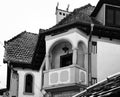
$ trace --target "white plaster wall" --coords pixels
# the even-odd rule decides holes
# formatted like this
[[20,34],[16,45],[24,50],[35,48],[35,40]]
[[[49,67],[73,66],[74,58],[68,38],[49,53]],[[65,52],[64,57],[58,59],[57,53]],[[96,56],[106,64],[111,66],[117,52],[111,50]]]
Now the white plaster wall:
[[120,72],[120,64],[119,66],[120,60],[120,40],[113,39],[112,41],[108,38],[102,38],[104,37],[99,38],[95,36],[93,36],[93,40],[97,41],[98,44],[97,49],[98,47],[97,56],[97,75],[98,81],[104,80],[106,78],[111,75],[115,73]]
[[104,25],[105,25],[105,4],[103,4],[98,14],[97,13],[96,19]]
[[[18,97],[42,97],[42,95],[40,91],[41,81],[41,79],[40,72],[29,70],[20,70],[18,71],[19,77],[19,84],[18,93]],[[25,86],[24,85],[25,81],[24,83],[25,79],[26,78],[24,78],[27,73],[33,74],[34,76],[34,81],[33,79],[34,83],[33,81],[34,86],[33,84],[34,88],[34,95],[25,95],[24,92],[24,88]]]
[[120,72],[120,41],[118,45],[118,43],[114,43],[110,42],[109,43],[105,41],[106,42],[103,42],[99,41],[98,44],[98,56],[97,60],[98,59],[97,63],[98,67],[97,65],[98,81],[99,81],[103,80],[109,76],[114,74],[118,72]]
[[75,28],[73,29],[72,29],[64,33],[53,36],[47,36],[46,39],[46,53],[48,54],[49,51],[53,44],[57,41],[64,39],[66,39],[71,42],[71,43],[74,49],[75,48],[76,48],[79,41],[83,41],[85,44],[87,48],[88,41],[86,37],[85,39],[85,35],[84,37],[83,32]]

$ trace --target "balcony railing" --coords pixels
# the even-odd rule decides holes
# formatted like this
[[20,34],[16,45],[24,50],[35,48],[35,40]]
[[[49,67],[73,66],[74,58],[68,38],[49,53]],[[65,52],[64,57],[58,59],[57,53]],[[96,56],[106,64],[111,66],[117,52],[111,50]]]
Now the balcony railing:
[[66,85],[78,84],[87,85],[87,74],[85,69],[83,69],[76,65],[70,65],[72,66],[62,67],[64,68],[53,69],[48,71],[44,71],[44,83],[43,87],[45,88],[52,87],[64,86],[63,87]]

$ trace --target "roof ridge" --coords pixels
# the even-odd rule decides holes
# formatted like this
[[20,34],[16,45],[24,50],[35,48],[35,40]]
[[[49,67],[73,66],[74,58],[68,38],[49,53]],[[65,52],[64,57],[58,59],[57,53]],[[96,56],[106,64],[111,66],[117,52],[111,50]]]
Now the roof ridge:
[[86,8],[90,6],[92,7],[96,7],[94,6],[93,6],[89,3],[85,5],[78,8],[75,8],[74,11],[78,9],[81,10]]
[[13,37],[7,41],[4,42],[6,43],[11,42],[12,41],[23,34],[27,32],[25,31],[22,32]]

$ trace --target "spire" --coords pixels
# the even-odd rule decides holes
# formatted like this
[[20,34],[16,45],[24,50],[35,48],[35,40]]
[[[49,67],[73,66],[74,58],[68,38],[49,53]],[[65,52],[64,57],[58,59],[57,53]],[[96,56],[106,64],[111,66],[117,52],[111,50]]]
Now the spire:
[[59,2],[57,2],[56,11],[55,15],[56,13],[57,15],[58,5],[59,7]]
[[70,7],[69,3],[66,9],[66,11],[69,11],[69,5]]
[[59,3],[60,2],[57,2],[56,11],[58,9]]

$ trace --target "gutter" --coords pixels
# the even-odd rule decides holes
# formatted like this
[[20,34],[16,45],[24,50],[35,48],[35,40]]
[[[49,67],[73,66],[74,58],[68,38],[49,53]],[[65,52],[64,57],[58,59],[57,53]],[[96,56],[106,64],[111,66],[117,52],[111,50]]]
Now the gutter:
[[44,80],[42,79],[44,79],[43,74],[43,69],[45,65],[45,60],[46,62],[45,57],[43,61],[43,62],[40,68],[40,72],[41,80],[40,90],[42,94],[43,97],[45,96],[47,92],[43,89],[43,84]]
[[88,86],[92,85],[92,78],[91,80],[92,76],[92,35],[94,27],[94,24],[91,24],[91,28],[88,41]]

